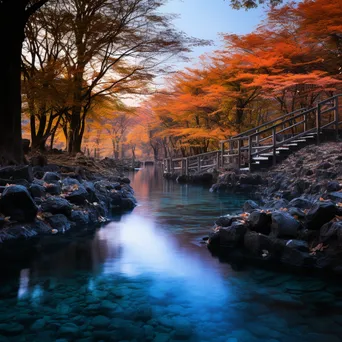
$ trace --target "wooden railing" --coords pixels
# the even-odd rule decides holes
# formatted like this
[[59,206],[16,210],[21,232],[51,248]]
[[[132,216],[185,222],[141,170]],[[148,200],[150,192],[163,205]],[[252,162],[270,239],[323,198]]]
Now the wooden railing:
[[308,109],[301,109],[284,115],[226,140],[220,142],[221,149],[219,150],[182,158],[168,158],[164,160],[164,164],[165,172],[171,173],[177,171],[181,174],[188,175],[192,173],[197,173],[204,172],[211,168],[218,168],[233,165],[236,167],[251,167],[252,162],[261,156],[271,156],[274,164],[277,162],[277,156],[280,152],[281,148],[286,149],[288,145],[301,138],[310,134],[318,145],[320,142],[320,136],[324,129],[332,129],[337,140],[342,118],[339,117],[339,99],[342,95],[339,94],[318,103],[316,107]]
[[165,172],[172,173],[178,170],[181,174],[188,175],[192,173],[199,173],[204,172],[212,168],[219,168],[220,166],[221,154],[221,150],[216,150],[218,151],[213,151],[188,157],[176,158],[168,158],[164,160],[164,164]]

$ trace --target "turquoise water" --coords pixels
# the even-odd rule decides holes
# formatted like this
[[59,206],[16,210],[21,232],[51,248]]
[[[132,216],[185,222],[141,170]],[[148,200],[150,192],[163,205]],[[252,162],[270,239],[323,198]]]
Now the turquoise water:
[[[133,175],[133,184],[139,204],[133,212],[114,219],[112,223],[96,231],[74,232],[62,237],[54,236],[30,247],[20,246],[18,254],[14,251],[1,259],[0,310],[0,342],[5,341],[157,341],[277,342],[307,341],[333,342],[342,340],[342,287],[337,282],[297,275],[276,273],[250,267],[237,270],[213,257],[200,241],[202,236],[206,235],[217,216],[238,210],[246,198],[209,193],[207,188],[178,184],[165,181],[155,169],[149,167]],[[19,258],[24,253],[26,258]]]

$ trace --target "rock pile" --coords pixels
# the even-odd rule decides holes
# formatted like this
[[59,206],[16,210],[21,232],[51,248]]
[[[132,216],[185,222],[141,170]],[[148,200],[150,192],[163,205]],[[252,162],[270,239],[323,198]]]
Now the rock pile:
[[294,267],[314,269],[325,269],[342,274],[342,203],[324,199],[310,200],[300,197],[289,201],[284,199],[268,202],[260,208],[257,203],[250,200],[245,203],[242,213],[233,216],[229,215],[221,217],[216,221],[214,230],[208,238],[208,247],[215,254],[229,254],[237,251],[241,252],[244,258],[251,258],[267,263],[281,264]]
[[81,226],[94,225],[107,221],[111,213],[132,210],[137,205],[129,179],[117,176],[104,179],[98,176],[87,173],[80,169],[61,167],[57,165],[45,165],[41,162],[40,165],[15,167],[13,166],[0,168],[0,243],[19,238],[26,238],[43,234],[53,234],[65,232],[74,226]]
[[235,251],[241,251],[244,256],[265,262],[305,268],[322,269],[328,269],[342,274],[342,142],[334,143],[329,142],[318,146],[308,146],[291,155],[282,163],[272,168],[266,173],[253,174],[232,170],[221,175],[217,183],[212,186],[211,191],[246,191],[263,204],[259,207],[254,201],[247,201],[244,206],[243,212],[238,215],[222,217],[217,220],[215,229],[208,239],[208,246],[213,252],[228,253]]

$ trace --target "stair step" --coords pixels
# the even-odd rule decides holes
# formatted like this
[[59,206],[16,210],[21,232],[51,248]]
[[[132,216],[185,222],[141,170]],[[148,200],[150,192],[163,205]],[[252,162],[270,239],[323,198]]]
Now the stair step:
[[296,143],[288,143],[290,144],[285,144],[282,146],[287,147],[295,147],[299,145]]
[[290,151],[290,148],[286,147],[279,147],[275,149],[278,151]]
[[[272,158],[273,154],[272,152],[268,153],[263,153],[258,156],[262,157],[266,157],[271,156]],[[278,151],[276,151],[276,155],[279,155],[281,153]]]
[[291,142],[295,143],[299,143],[306,142],[306,140],[304,139],[297,139],[299,140],[294,140]]
[[267,161],[270,159],[267,157],[253,157],[253,160],[256,161],[261,161],[266,160]]

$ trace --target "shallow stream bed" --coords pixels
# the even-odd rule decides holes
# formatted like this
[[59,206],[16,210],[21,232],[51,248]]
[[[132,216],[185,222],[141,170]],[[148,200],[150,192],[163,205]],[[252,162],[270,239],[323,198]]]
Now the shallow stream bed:
[[342,286],[337,281],[300,275],[279,273],[248,267],[237,269],[212,257],[205,245],[201,244],[201,237],[207,234],[214,221],[218,216],[239,210],[247,197],[242,196],[213,194],[203,187],[190,185],[182,185],[164,180],[157,169],[146,168],[130,176],[140,205],[133,212],[114,218],[113,222],[99,229],[63,237],[54,236],[47,253],[33,253],[27,257],[24,263],[13,256],[1,261],[0,306],[0,341],[59,341],[154,341],[159,342],[178,341],[253,342],[333,342],[342,341]]

